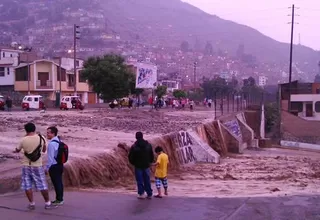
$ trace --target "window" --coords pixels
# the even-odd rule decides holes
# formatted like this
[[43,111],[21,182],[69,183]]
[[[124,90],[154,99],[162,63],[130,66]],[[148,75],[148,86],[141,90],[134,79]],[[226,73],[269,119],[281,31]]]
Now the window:
[[3,52],[3,57],[5,57],[5,52]]
[[27,100],[28,101],[32,101],[32,97],[28,97]]
[[86,80],[83,76],[82,78],[82,71],[79,71],[79,82],[84,83],[86,82]]
[[76,67],[79,67],[80,65],[80,64],[79,60],[76,60]]
[[68,74],[68,85],[69,87],[73,87],[74,85],[74,75]]
[[291,102],[291,109],[294,111],[299,112],[303,112],[303,102]]
[[320,111],[320,101],[316,101],[318,102],[315,102],[315,110],[318,114]]
[[[63,68],[61,68],[61,77],[61,81],[66,81],[66,70]],[[60,69],[58,66],[57,69],[57,81],[60,81]]]
[[5,68],[4,67],[0,67],[0,77],[4,77],[5,75]]
[[7,75],[10,75],[10,68],[7,68]]
[[12,53],[11,55],[10,53],[10,57],[13,57]]
[[16,81],[28,81],[28,67],[26,66],[27,67],[23,67],[16,69],[15,73]]
[[34,99],[35,102],[38,102],[39,100],[38,96],[37,98],[36,96]]

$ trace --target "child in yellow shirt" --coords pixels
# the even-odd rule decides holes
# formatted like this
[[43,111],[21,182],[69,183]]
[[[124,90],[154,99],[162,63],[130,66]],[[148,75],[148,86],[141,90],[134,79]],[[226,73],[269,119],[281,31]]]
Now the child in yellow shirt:
[[164,189],[164,194],[167,195],[168,195],[168,186],[167,173],[167,169],[169,162],[168,155],[164,153],[162,147],[158,146],[155,149],[156,154],[158,155],[156,163],[154,165],[156,166],[155,177],[156,187],[158,191],[158,195],[154,196],[157,198],[162,198],[161,188],[161,184],[163,185]]

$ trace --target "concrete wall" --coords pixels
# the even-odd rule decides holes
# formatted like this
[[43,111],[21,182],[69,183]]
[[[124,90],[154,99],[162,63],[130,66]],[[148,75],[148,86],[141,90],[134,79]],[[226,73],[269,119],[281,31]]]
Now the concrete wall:
[[291,114],[287,112],[283,111],[281,115],[281,126],[282,140],[287,141],[298,142],[314,144],[320,144],[320,137],[319,133],[320,129],[320,122],[318,121],[309,121],[299,117]]

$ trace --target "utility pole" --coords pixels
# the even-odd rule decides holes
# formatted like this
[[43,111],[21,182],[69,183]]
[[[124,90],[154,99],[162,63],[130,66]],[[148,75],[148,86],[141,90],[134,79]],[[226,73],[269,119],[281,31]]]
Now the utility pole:
[[81,27],[75,24],[74,25],[74,94],[76,97],[77,93],[77,64],[76,51],[77,47],[76,49],[77,44],[77,40],[80,39],[79,35],[80,33],[79,28]]
[[194,90],[196,90],[196,73],[197,67],[197,63],[195,60],[194,65]]
[[60,94],[59,98],[61,99],[62,95],[62,87],[61,89],[62,85],[61,87],[62,82],[61,84],[62,78],[62,69],[61,64],[62,66],[62,59],[60,55],[59,60],[59,80],[60,78],[59,83],[59,94]]
[[33,47],[29,48],[30,47],[26,48],[23,50],[27,52],[28,71],[28,95],[32,94],[31,93],[30,84],[31,79],[30,68],[30,55],[29,57],[31,50],[32,52],[32,48]]
[[293,3],[292,8],[292,12],[291,31],[291,37],[290,50],[290,54],[289,71],[289,89],[288,94],[289,92],[288,105],[288,112],[291,112],[291,89],[292,73],[292,66],[293,50],[293,42],[294,28],[294,24],[295,10],[295,6]]
[[27,56],[28,68],[28,95],[30,95],[30,79],[31,81],[30,76],[30,65],[29,56],[29,52],[27,52]]

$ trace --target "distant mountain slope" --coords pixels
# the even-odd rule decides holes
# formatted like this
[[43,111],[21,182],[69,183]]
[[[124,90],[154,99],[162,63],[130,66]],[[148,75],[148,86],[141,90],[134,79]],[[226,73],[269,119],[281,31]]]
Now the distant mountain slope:
[[[90,18],[88,22],[102,25],[99,31],[93,33],[113,32],[121,35],[121,38],[125,40],[138,41],[153,44],[159,43],[178,47],[182,41],[187,40],[191,46],[197,45],[203,47],[208,40],[213,44],[214,50],[222,49],[234,54],[240,44],[244,44],[246,53],[250,53],[256,56],[260,61],[270,61],[287,62],[289,59],[289,45],[287,44],[278,42],[264,35],[252,28],[222,19],[216,16],[208,14],[193,6],[178,0],[68,0],[2,0],[0,8],[0,26],[6,30],[18,29],[19,34],[24,34],[24,30],[30,27],[35,27],[40,19],[44,19],[45,24],[49,26],[53,24],[66,23],[66,24],[81,23],[80,20],[86,11],[92,14],[102,14],[103,18]],[[316,67],[319,59],[319,53],[310,48],[302,46],[294,46],[294,61],[302,63],[308,62],[311,65]],[[71,16],[66,16],[66,13],[71,13],[78,12]],[[24,17],[28,19],[18,21]],[[36,6],[41,4],[41,8]]]

